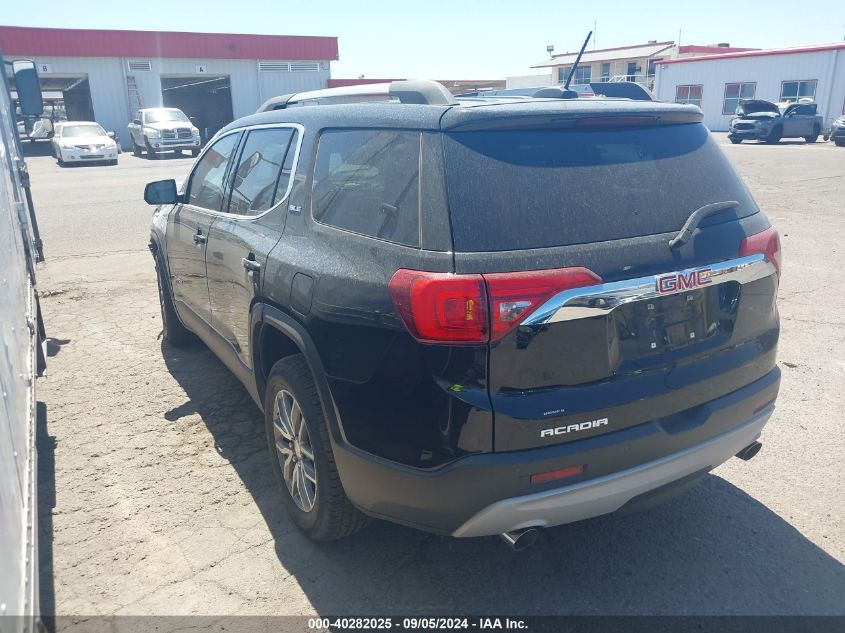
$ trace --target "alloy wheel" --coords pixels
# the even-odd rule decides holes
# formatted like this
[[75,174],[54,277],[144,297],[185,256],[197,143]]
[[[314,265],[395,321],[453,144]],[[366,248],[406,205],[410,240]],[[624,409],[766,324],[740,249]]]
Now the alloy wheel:
[[315,507],[317,492],[317,474],[313,450],[302,410],[297,400],[289,391],[282,388],[275,397],[273,416],[273,427],[276,452],[285,482],[292,499],[302,511],[309,512]]

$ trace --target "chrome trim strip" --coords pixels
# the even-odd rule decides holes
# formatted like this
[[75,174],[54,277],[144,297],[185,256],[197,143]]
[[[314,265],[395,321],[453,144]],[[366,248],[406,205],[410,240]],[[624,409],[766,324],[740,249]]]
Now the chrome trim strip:
[[671,274],[684,275],[704,270],[709,270],[710,285],[734,281],[743,285],[775,274],[775,267],[761,253],[714,264],[649,276],[563,291],[551,298],[526,319],[521,325],[539,325],[606,315],[621,305],[637,301],[647,300],[688,291],[680,288],[665,292],[658,292],[657,285],[659,279]]
[[[259,214],[249,216],[208,209],[188,204],[187,202],[181,203],[189,206],[193,209],[211,216],[216,216],[245,221],[255,221],[274,211],[286,202],[293,188],[297,171],[305,130],[303,124],[285,122],[284,123],[256,124],[237,128],[221,133],[215,134],[206,144],[192,166],[189,175],[183,182],[180,193],[186,194],[196,167],[210,147],[218,140],[226,136],[237,133],[247,133],[253,130],[260,130],[274,128],[289,128],[298,130],[294,157],[287,189],[283,197],[270,208]],[[241,140],[235,149],[240,150]],[[229,192],[228,184],[225,191]]]

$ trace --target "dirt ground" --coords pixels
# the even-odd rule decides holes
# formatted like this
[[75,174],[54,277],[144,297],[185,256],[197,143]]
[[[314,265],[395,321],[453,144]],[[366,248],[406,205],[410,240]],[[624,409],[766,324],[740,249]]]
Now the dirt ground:
[[47,404],[39,435],[40,550],[44,612],[62,614],[455,614],[845,614],[845,436],[842,413],[845,402],[845,281],[838,271],[845,268],[845,150],[828,144],[731,145],[719,140],[782,235],[785,265],[780,292],[782,390],[775,415],[763,434],[763,450],[751,463],[731,459],[688,495],[644,514],[611,516],[549,530],[537,546],[517,555],[496,538],[456,540],[379,522],[346,541],[317,546],[304,539],[284,514],[273,479],[260,414],[236,379],[202,346],[178,352],[161,346],[161,326],[152,259],[146,249],[151,211],[141,200],[143,182],[164,177],[183,178],[192,162],[187,159],[150,161],[123,154],[118,167],[59,168],[51,158],[37,155],[29,161],[48,263],[38,272],[49,344],[49,375],[38,383],[38,397]]

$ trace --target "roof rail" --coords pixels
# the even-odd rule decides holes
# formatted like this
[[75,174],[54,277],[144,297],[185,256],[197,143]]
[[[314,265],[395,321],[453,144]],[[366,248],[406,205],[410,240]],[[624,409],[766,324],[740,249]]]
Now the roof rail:
[[260,106],[257,112],[263,112],[284,109],[291,105],[312,101],[318,102],[323,99],[365,96],[384,96],[398,99],[400,103],[430,105],[453,105],[457,102],[450,92],[440,83],[430,80],[403,80],[386,83],[370,84],[323,89],[273,97]]

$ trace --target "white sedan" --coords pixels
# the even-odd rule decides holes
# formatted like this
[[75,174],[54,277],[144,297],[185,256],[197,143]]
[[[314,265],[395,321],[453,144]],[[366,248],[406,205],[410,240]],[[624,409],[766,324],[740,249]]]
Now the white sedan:
[[56,126],[55,134],[52,139],[52,149],[60,167],[71,163],[106,162],[112,165],[116,165],[118,161],[117,157],[118,151],[117,144],[101,126],[94,122],[82,122],[68,121]]

